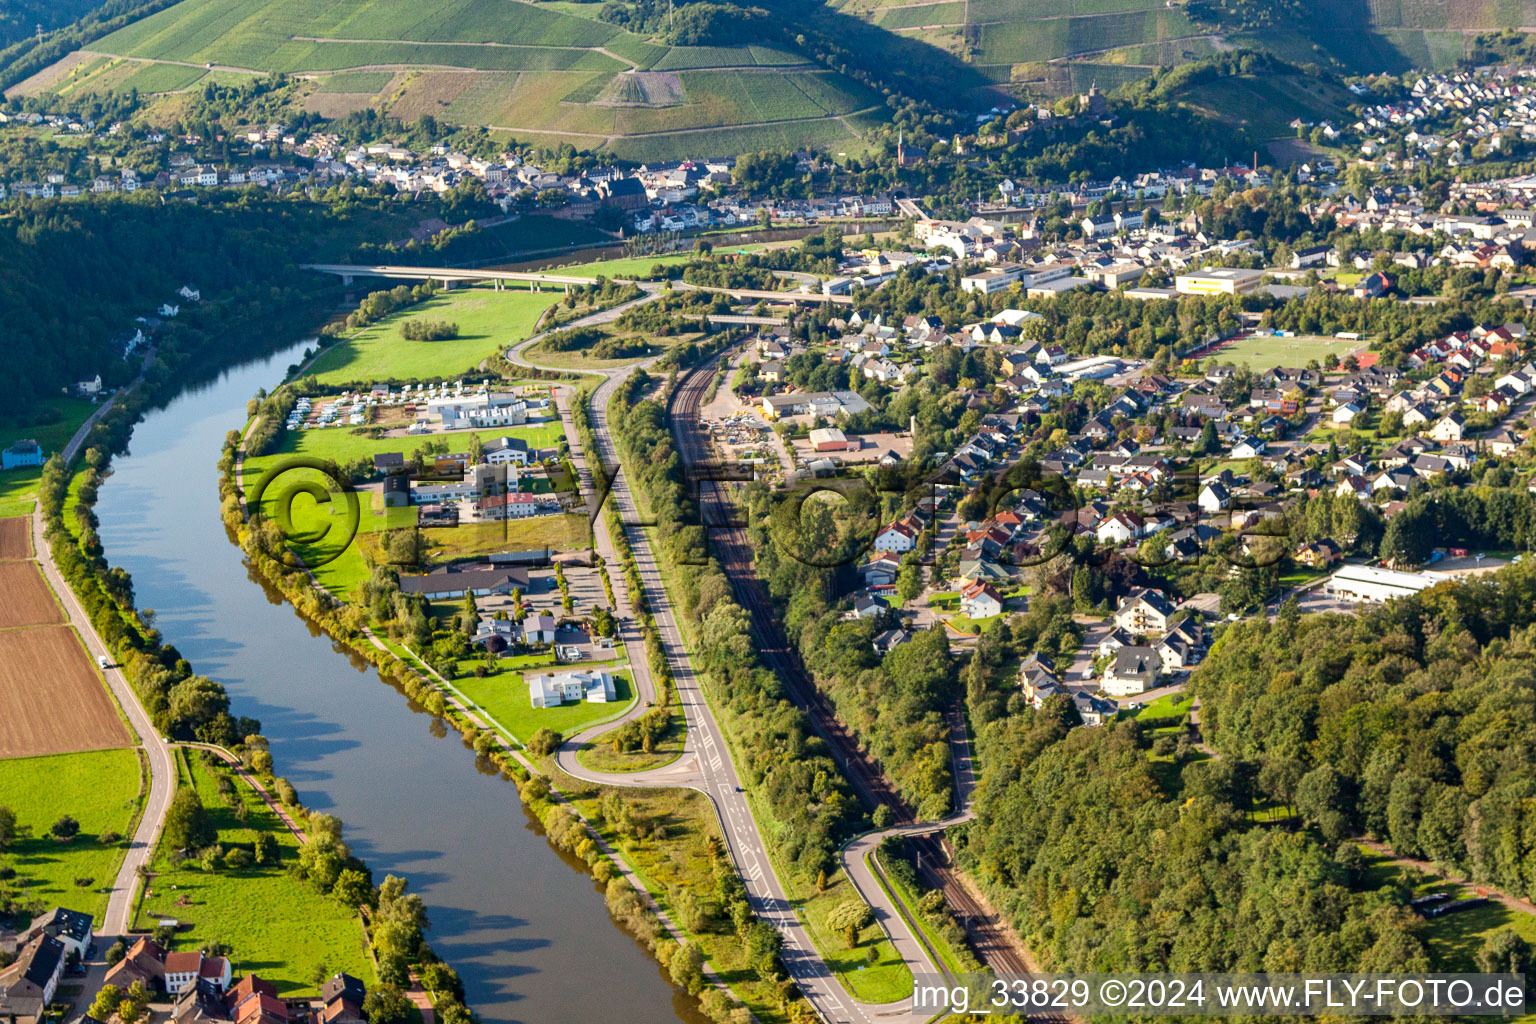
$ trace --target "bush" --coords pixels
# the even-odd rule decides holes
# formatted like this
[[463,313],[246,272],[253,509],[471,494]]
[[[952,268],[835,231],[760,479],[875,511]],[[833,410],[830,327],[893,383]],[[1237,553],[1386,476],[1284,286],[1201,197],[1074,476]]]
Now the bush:
[[528,748],[530,752],[538,756],[549,756],[563,744],[563,734],[546,727],[540,727],[530,738],[528,742]]
[[70,815],[63,815],[50,826],[50,834],[59,839],[66,840],[74,838],[79,832],[79,822]]
[[458,338],[459,328],[456,322],[419,319],[405,321],[402,330],[402,335],[406,340],[421,341],[434,341]]

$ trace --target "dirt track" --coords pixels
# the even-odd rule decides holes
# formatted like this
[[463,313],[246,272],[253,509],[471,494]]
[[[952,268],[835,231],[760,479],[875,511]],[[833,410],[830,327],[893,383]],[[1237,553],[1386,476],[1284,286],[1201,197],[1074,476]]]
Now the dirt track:
[[129,737],[114,706],[72,629],[64,625],[0,631],[0,758],[113,748],[129,745]]
[[63,615],[52,593],[45,582],[35,562],[27,561],[0,562],[0,629],[63,623]]
[[0,518],[0,561],[30,559],[32,555],[29,518],[23,517]]

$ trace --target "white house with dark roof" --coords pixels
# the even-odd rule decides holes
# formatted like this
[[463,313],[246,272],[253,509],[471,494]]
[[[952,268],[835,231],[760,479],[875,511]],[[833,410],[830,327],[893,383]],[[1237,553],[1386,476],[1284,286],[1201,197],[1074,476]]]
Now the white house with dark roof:
[[1104,673],[1102,684],[1103,691],[1112,696],[1124,696],[1138,694],[1154,687],[1158,676],[1162,669],[1162,661],[1156,650],[1150,646],[1133,645],[1120,648]]

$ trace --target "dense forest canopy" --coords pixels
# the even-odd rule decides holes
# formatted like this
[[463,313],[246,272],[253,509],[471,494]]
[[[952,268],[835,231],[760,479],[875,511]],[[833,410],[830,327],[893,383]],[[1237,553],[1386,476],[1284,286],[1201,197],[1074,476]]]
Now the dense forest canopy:
[[[368,225],[377,223],[369,206],[342,199],[334,201],[274,200],[253,190],[195,203],[165,202],[149,193],[18,204],[0,219],[0,315],[11,382],[8,416],[24,421],[37,400],[99,373],[108,387],[127,383],[137,371],[137,360],[124,361],[124,338],[143,326],[136,317],[154,317],[161,303],[181,307],[176,319],[164,320],[161,340],[197,348],[221,344],[218,325],[291,307],[328,283],[296,265],[325,251],[338,256],[351,250]],[[177,291],[188,284],[203,294],[202,306],[186,302]]]
[[[1415,597],[1353,614],[1301,615],[1292,602],[1273,621],[1256,618],[1228,626],[1191,680],[1201,702],[1201,729],[1219,756],[1206,758],[1183,744],[1171,761],[1149,756],[1149,737],[1135,720],[1097,729],[1077,727],[1070,707],[1054,698],[1038,711],[1022,708],[982,726],[978,747],[985,769],[978,793],[978,818],[960,836],[961,856],[1048,965],[1087,970],[1399,970],[1443,966],[1428,939],[1429,925],[1405,906],[1411,890],[1367,871],[1356,837],[1381,840],[1399,855],[1424,859],[1523,899],[1536,894],[1536,750],[1536,566],[1523,562],[1477,582],[1442,584]],[[1514,937],[1497,931],[1466,955],[1491,962]]]

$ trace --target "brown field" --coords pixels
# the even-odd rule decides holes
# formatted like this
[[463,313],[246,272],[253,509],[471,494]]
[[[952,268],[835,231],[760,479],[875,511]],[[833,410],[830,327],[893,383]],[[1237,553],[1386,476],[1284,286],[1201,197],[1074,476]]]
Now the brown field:
[[78,50],[69,54],[14,86],[5,92],[6,99],[16,96],[34,96],[57,86],[76,68],[96,59],[96,55],[82,50]]
[[129,745],[129,736],[113,704],[73,630],[68,625],[0,631],[0,758],[18,757],[113,748]]
[[402,89],[397,90],[397,97],[387,111],[392,116],[410,122],[424,115],[440,116],[445,108],[475,84],[478,77],[475,73],[428,71],[414,74],[407,78]]
[[0,518],[0,561],[28,559],[32,556],[30,533],[30,518],[21,517]]
[[315,113],[328,119],[342,118],[352,113],[366,109],[374,99],[374,95],[365,93],[313,93],[303,99],[303,107],[306,112]]
[[62,612],[45,582],[37,565],[27,561],[0,562],[0,630],[16,627],[45,625],[64,622]]

